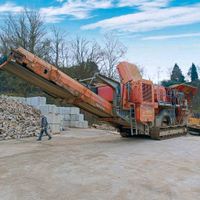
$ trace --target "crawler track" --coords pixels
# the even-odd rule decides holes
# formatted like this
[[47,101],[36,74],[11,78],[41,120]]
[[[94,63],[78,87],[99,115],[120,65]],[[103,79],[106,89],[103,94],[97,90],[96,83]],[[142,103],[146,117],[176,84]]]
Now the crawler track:
[[200,126],[189,126],[188,129],[189,133],[192,135],[200,136]]
[[172,127],[157,128],[153,128],[151,131],[150,135],[152,139],[159,140],[169,139],[172,138],[186,135],[187,133],[187,127],[185,126],[174,126]]
[[[186,135],[188,131],[186,126],[167,126],[169,127],[159,128],[152,128],[150,132],[150,137],[155,140],[163,140],[172,138],[177,137],[184,136]],[[127,137],[132,137],[130,132],[125,132],[125,131],[120,133],[121,136],[124,137],[129,138]]]

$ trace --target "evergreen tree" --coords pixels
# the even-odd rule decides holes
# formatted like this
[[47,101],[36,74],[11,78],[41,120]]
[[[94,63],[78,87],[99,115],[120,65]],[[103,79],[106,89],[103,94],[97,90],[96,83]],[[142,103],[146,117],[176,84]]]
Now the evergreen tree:
[[192,65],[190,69],[189,70],[188,75],[190,76],[191,82],[198,80],[198,77],[197,68],[193,62]]
[[171,77],[171,81],[172,81],[176,82],[181,83],[185,82],[185,77],[183,75],[181,70],[177,64],[175,64],[173,69],[172,72]]

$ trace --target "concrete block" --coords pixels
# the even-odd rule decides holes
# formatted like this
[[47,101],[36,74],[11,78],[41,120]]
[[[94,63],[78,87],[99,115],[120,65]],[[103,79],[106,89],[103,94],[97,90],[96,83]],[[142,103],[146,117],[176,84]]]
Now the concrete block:
[[62,117],[60,114],[56,114],[50,113],[45,115],[47,118],[48,123],[51,124],[51,123],[56,124],[61,124],[63,118]]
[[80,109],[76,107],[70,107],[70,114],[79,114],[80,113]]
[[84,119],[84,118],[83,114],[71,114],[70,116],[70,120],[73,121],[83,121]]
[[70,116],[70,120],[73,121],[79,121],[79,114],[71,114]]
[[40,105],[45,105],[46,103],[46,98],[45,97],[41,97],[37,96],[39,97],[32,97],[26,98],[26,102],[29,106],[30,105],[34,107],[38,107]]
[[80,113],[80,109],[76,107],[57,107],[57,112],[60,114],[64,114],[62,115],[69,114],[79,114]]
[[68,114],[70,114],[70,107],[57,107],[57,111],[58,113],[63,115]]
[[63,117],[64,122],[66,120],[70,120],[71,119],[71,115],[67,114],[64,114]]
[[44,114],[55,113],[53,114],[57,113],[56,110],[57,112],[57,107],[54,105],[52,105],[48,104],[50,105],[45,105],[39,106],[39,110],[40,109],[42,114]]
[[79,121],[84,121],[84,115],[83,114],[79,114]]

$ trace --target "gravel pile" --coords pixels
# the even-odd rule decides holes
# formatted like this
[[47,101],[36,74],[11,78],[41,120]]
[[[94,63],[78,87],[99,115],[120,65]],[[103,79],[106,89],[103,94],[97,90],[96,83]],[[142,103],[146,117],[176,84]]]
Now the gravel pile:
[[21,138],[34,136],[38,134],[40,131],[40,111],[39,111],[32,107],[27,105],[25,105],[14,100],[6,98],[7,97],[0,97],[0,140],[4,140]]

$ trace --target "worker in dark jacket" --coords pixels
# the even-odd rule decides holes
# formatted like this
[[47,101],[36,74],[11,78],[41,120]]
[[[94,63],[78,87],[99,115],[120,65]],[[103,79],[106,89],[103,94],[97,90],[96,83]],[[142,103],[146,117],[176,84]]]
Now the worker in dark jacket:
[[37,141],[41,141],[44,131],[45,133],[49,138],[49,140],[52,138],[50,134],[47,132],[48,124],[47,118],[43,115],[42,114],[41,123],[41,133],[40,131],[39,138],[38,137]]

